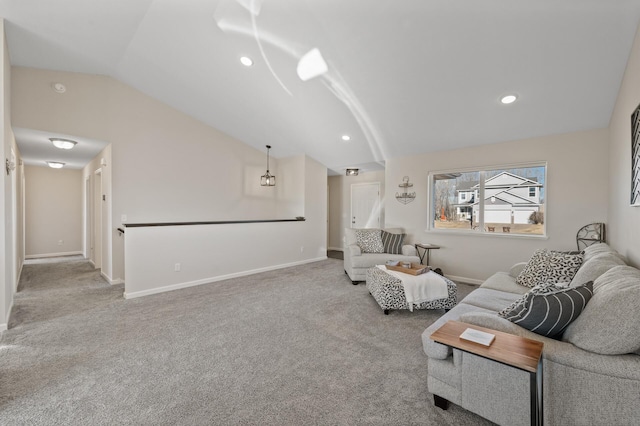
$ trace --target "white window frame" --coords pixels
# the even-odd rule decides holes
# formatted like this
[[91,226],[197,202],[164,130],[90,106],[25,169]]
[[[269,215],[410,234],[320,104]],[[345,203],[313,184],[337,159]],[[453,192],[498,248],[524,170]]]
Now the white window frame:
[[[428,224],[426,232],[433,233],[438,233],[450,235],[462,235],[485,236],[505,238],[548,239],[547,230],[548,217],[547,212],[549,211],[548,206],[548,163],[545,161],[538,161],[534,162],[502,164],[474,167],[451,168],[442,170],[432,171],[428,172],[428,199],[427,204],[428,214]],[[544,214],[543,234],[527,234],[507,233],[489,232],[485,230],[484,221],[484,192],[485,172],[495,170],[505,170],[521,168],[532,168],[535,167],[544,167]],[[468,229],[443,229],[434,227],[435,216],[434,207],[434,175],[456,173],[467,173],[469,172],[478,172],[480,185],[478,193],[479,204],[478,221],[481,225],[476,230]]]

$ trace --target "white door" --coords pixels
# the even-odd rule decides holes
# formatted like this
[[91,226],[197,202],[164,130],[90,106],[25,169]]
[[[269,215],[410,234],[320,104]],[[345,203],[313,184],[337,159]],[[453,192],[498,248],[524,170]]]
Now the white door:
[[380,227],[380,182],[373,183],[351,184],[351,228],[376,228]]

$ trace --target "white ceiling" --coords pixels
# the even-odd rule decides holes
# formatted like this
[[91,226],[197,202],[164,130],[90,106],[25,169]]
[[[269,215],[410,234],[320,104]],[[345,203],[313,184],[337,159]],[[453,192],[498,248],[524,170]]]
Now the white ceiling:
[[[306,153],[340,174],[346,167],[379,168],[387,158],[546,135],[607,127],[640,17],[640,0],[406,0],[395,2],[379,0],[133,0],[90,1],[82,0],[0,0],[0,16],[4,17],[12,65],[112,76],[260,150],[270,143],[274,158]],[[298,60],[312,48],[318,48],[330,68],[326,74],[303,83],[296,74]],[[517,93],[519,101],[506,107],[498,99],[505,93]],[[255,64],[248,69],[238,62],[242,55],[250,56]],[[342,134],[351,135],[351,142],[341,141]]]
[[[76,169],[82,169],[89,161],[97,156],[108,144],[106,141],[97,140],[50,132],[38,131],[37,130],[13,127],[14,134],[20,150],[21,155],[25,165],[38,166],[47,167],[46,161],[62,162],[65,163],[65,168]],[[61,138],[78,142],[76,146],[70,150],[64,150],[54,147],[49,138]]]

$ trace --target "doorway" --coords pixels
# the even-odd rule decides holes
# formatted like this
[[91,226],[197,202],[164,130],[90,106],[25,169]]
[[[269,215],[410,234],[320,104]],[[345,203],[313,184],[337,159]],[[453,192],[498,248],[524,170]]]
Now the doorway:
[[103,196],[102,179],[102,169],[97,169],[94,174],[93,197],[92,233],[91,249],[92,257],[91,259],[96,269],[101,269],[102,265],[102,200]]
[[381,204],[380,201],[380,182],[375,182],[371,183],[351,184],[351,228],[380,228],[380,223]]

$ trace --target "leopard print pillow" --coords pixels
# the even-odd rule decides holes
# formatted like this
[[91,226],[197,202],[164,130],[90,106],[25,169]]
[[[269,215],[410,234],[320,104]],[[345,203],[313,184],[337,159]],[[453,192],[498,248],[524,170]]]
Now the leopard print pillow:
[[377,229],[356,229],[355,232],[357,245],[358,245],[363,253],[384,253],[384,247],[381,236],[381,230]]
[[523,286],[531,288],[535,287],[536,285],[545,283],[548,273],[548,254],[546,249],[537,249],[534,253],[525,267],[521,272],[516,279],[516,283]]
[[584,258],[582,253],[571,253],[555,251],[549,251],[545,249],[540,249],[535,251],[533,255],[525,267],[516,279],[516,283],[527,287],[532,288],[538,285],[570,282],[573,277],[582,264]]
[[582,264],[584,257],[583,253],[574,254],[554,251],[549,252],[548,266],[549,268],[547,282],[557,284],[557,283],[570,282]]

